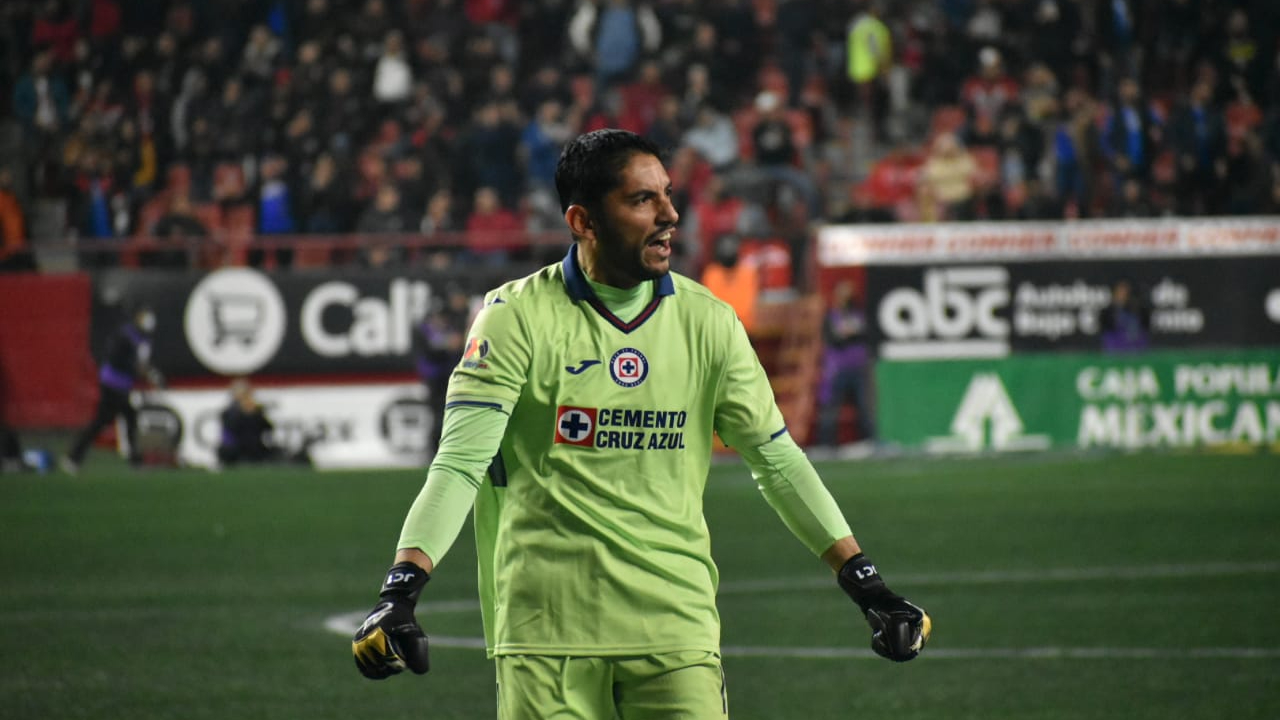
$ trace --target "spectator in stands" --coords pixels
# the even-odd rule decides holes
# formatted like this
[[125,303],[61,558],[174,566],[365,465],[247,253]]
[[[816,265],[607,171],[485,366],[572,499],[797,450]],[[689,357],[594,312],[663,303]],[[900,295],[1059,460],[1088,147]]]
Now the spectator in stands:
[[[309,39],[299,44],[296,56],[296,60],[290,71],[290,84],[295,104],[307,106],[319,103],[326,90],[329,73],[323,58],[324,45],[316,39]],[[305,34],[303,37],[315,38]]]
[[0,167],[0,273],[11,272],[34,271],[36,266],[28,245],[24,212],[12,186],[13,177],[11,171],[5,167]]
[[1101,310],[1098,322],[1102,346],[1105,352],[1122,353],[1143,351],[1149,346],[1150,310],[1143,301],[1133,293],[1132,285],[1128,280],[1122,279],[1113,284],[1111,302]]
[[266,235],[295,233],[296,225],[292,215],[292,204],[286,177],[288,170],[287,160],[279,155],[265,157],[260,167],[261,177],[258,201],[258,231]]
[[938,205],[943,220],[972,220],[975,216],[976,177],[978,168],[973,156],[961,145],[954,133],[942,133],[937,137],[921,170],[919,179],[927,198]]
[[751,333],[755,326],[756,304],[760,293],[761,283],[759,268],[755,263],[743,260],[741,256],[742,242],[737,234],[727,233],[715,239],[712,259],[704,267],[700,280],[715,296],[732,306],[746,330]]
[[141,454],[137,439],[137,414],[129,396],[142,377],[156,387],[164,387],[164,378],[152,364],[152,337],[156,327],[156,316],[149,306],[140,306],[131,315],[110,337],[99,371],[99,395],[93,417],[75,438],[66,456],[61,459],[61,469],[70,474],[77,473],[92,443],[100,431],[118,417],[124,419],[129,463],[135,466],[141,465]]
[[18,78],[12,92],[13,111],[25,128],[29,142],[37,152],[43,152],[45,146],[52,143],[56,134],[62,130],[68,121],[69,103],[70,98],[68,88],[64,80],[55,70],[53,53],[47,50],[37,52],[33,58],[28,72]]
[[1163,123],[1152,108],[1142,99],[1140,87],[1136,79],[1129,77],[1120,81],[1115,105],[1102,132],[1101,146],[1118,186],[1125,178],[1135,178],[1142,182],[1149,181],[1151,164],[1162,148],[1163,136]]
[[[283,156],[269,155],[263,159],[260,168],[260,177],[256,187],[256,204],[257,232],[261,235],[290,235],[296,232],[298,226],[294,219],[291,193],[287,182],[288,162]],[[293,249],[286,244],[271,250],[254,250],[249,253],[249,264],[257,266],[264,262],[268,254],[273,255],[275,264],[283,268],[292,265]]]
[[724,172],[736,165],[739,157],[739,137],[732,121],[710,105],[704,105],[698,111],[694,125],[685,134],[682,141],[683,145],[692,148],[718,172]]
[[1016,213],[1017,220],[1040,221],[1061,220],[1065,217],[1063,204],[1058,195],[1037,176],[1032,175],[1027,178],[1025,196]]
[[1261,212],[1271,188],[1271,170],[1264,157],[1259,136],[1251,130],[1245,132],[1234,142],[1229,145],[1226,158],[1227,171],[1224,182],[1224,213],[1231,215],[1251,215]]
[[89,148],[81,156],[73,181],[76,192],[72,205],[72,214],[77,220],[77,229],[84,236],[90,238],[107,238],[116,237],[115,206],[120,203],[113,198],[120,194],[110,158],[97,148]]
[[1028,178],[1039,173],[1040,165],[1043,158],[1045,140],[1043,134],[1038,127],[1026,121],[1020,108],[1015,107],[1008,110],[1000,123],[997,145],[1000,162],[1000,187],[1006,192],[1020,192],[1024,190]]
[[971,132],[980,135],[990,135],[1006,108],[1018,102],[1020,89],[1018,83],[1007,74],[1001,52],[993,46],[985,46],[979,53],[979,72],[966,80],[961,90],[961,101],[966,110]]
[[692,205],[690,218],[686,225],[696,225],[696,232],[685,235],[693,241],[695,247],[688,247],[684,250],[694,257],[698,267],[704,266],[708,260],[712,259],[718,238],[736,235],[740,230],[740,221],[746,204],[740,194],[729,192],[722,177],[713,175],[709,180],[699,197]]
[[834,285],[830,304],[823,318],[823,361],[818,400],[819,406],[817,440],[819,444],[832,447],[840,444],[840,415],[846,407],[853,410],[857,441],[871,441],[874,437],[874,425],[871,415],[869,374],[871,367],[871,355],[867,339],[867,324],[864,312],[857,297],[856,282],[843,278]]
[[70,61],[73,57],[75,43],[81,34],[78,19],[72,7],[64,0],[46,0],[32,5],[38,5],[31,26],[31,45],[38,48],[48,48],[56,61],[61,63]]
[[413,72],[407,58],[403,33],[398,30],[390,30],[385,37],[381,54],[376,63],[374,71],[372,92],[375,100],[385,105],[397,105],[409,99],[413,84]]
[[522,231],[525,225],[517,214],[503,206],[498,192],[493,187],[480,187],[475,193],[471,212],[466,221],[466,249],[469,254],[491,264],[501,265],[511,259],[511,254],[521,249],[523,244]]
[[562,105],[558,99],[548,98],[541,102],[534,117],[525,127],[521,137],[520,152],[529,186],[548,191],[554,190],[554,176],[556,164],[562,147],[573,135],[573,129],[565,120]]
[[220,102],[209,109],[209,124],[215,130],[212,134],[219,159],[239,162],[252,151],[263,122],[258,94],[247,95],[242,81],[237,77],[231,77],[223,84]]
[[670,151],[679,145],[686,128],[681,118],[679,98],[673,95],[664,97],[658,107],[656,115],[645,136],[665,151]]
[[1095,187],[1094,169],[1097,164],[1100,151],[1096,102],[1082,91],[1068,91],[1064,102],[1063,117],[1055,130],[1053,137],[1054,158],[1056,170],[1056,189],[1064,204],[1068,217],[1088,217],[1091,213]]
[[1148,218],[1157,215],[1154,207],[1150,200],[1146,186],[1140,178],[1132,176],[1121,179],[1119,192],[1113,199],[1107,215],[1116,218]]
[[421,233],[427,236],[442,233],[451,233],[458,232],[461,228],[454,213],[453,200],[453,193],[447,188],[440,188],[429,199],[419,227]]
[[1103,72],[1102,89],[1110,91],[1115,85],[1115,78],[1131,75],[1138,69],[1134,50],[1140,31],[1141,16],[1137,12],[1137,3],[1132,0],[1109,0],[1109,2],[1095,4],[1094,28],[1098,35],[1098,62]]
[[876,138],[882,138],[884,131],[884,119],[887,108],[887,91],[884,84],[893,62],[892,37],[888,27],[882,20],[883,10],[880,0],[870,0],[862,5],[862,12],[853,19],[847,31],[847,77],[854,85],[860,113],[860,121],[871,122]]
[[757,167],[772,183],[784,185],[797,194],[807,209],[810,218],[816,218],[821,216],[821,199],[811,177],[800,169],[802,162],[781,98],[775,93],[765,90],[757,96],[755,104],[759,117],[752,129],[753,152]]
[[1226,150],[1227,141],[1225,123],[1222,113],[1213,103],[1214,88],[1208,80],[1201,80],[1193,86],[1185,104],[1177,109],[1170,120],[1169,139],[1177,164],[1176,208],[1178,213],[1186,215],[1213,214],[1219,211],[1223,184],[1227,173]]
[[1024,77],[1024,84],[1020,92],[1021,107],[1028,121],[1042,130],[1049,128],[1060,113],[1060,89],[1054,73],[1045,63],[1033,63],[1027,70]]
[[378,186],[373,202],[360,216],[355,229],[358,233],[377,234],[398,234],[410,232],[410,220],[402,206],[400,190],[389,179]]
[[[755,77],[764,54],[753,4],[745,0],[722,0],[709,6],[705,12],[715,29],[716,46],[723,59],[730,74],[725,80],[747,77]],[[740,83],[748,94],[754,89],[750,83]]]
[[774,27],[774,33],[779,62],[787,81],[788,92],[787,103],[789,107],[799,106],[802,91],[808,81],[814,65],[813,50],[821,44],[818,4],[807,0],[781,0],[777,6]]
[[1036,0],[1029,28],[1027,46],[1033,50],[1035,57],[1049,75],[1064,78],[1069,77],[1073,66],[1084,47],[1080,3],[1069,0]]
[[276,66],[282,47],[280,42],[266,25],[256,25],[250,30],[247,42],[243,48],[240,66],[240,77],[253,86],[266,86],[272,81]]
[[253,387],[246,378],[236,378],[231,385],[231,400],[220,414],[221,433],[216,453],[220,467],[231,467],[242,464],[279,462],[286,461],[301,464],[310,464],[309,450],[317,438],[311,437],[305,438],[297,450],[289,452],[277,443],[274,424],[268,416],[265,408],[256,398]]
[[[1252,28],[1247,8],[1237,6],[1230,10],[1227,20],[1219,64],[1226,85],[1255,97],[1264,97],[1268,68],[1273,67],[1265,46]],[[1276,32],[1273,26],[1270,33],[1274,41]]]
[[338,165],[332,154],[324,153],[317,158],[310,175],[299,197],[299,219],[304,230],[309,233],[341,233],[350,231],[353,227],[351,201],[348,189],[340,184]]
[[503,202],[514,202],[522,185],[519,173],[514,171],[518,166],[517,156],[520,139],[520,129],[504,118],[499,104],[491,100],[483,100],[476,111],[472,123],[463,140],[459,158],[462,162],[461,173],[466,182],[462,183],[463,188],[487,187],[496,191]]
[[656,52],[661,44],[661,26],[652,8],[648,3],[631,0],[601,0],[581,3],[571,19],[568,28],[568,37],[573,49],[593,67],[598,85],[603,89],[626,79],[644,54]]
[[364,138],[368,126],[364,116],[365,100],[356,95],[351,71],[344,67],[335,67],[330,74],[328,80],[328,94],[324,104],[324,113],[318,116],[321,120],[320,127],[321,134],[329,139],[329,149],[335,152],[353,153],[355,144]]
[[734,78],[745,74],[745,68],[738,67],[722,52],[719,31],[714,23],[704,18],[695,26],[692,47],[687,50],[687,67],[690,71],[695,67],[699,67],[705,75],[706,90],[716,96],[702,99],[713,102],[720,100],[716,105],[726,112],[734,102],[733,93]]
[[148,267],[163,268],[185,268],[192,264],[189,259],[193,252],[198,251],[198,245],[209,233],[203,222],[196,217],[188,195],[184,193],[175,193],[171,197],[165,213],[156,222],[151,230],[151,234],[159,247],[144,253],[141,259],[141,264]]

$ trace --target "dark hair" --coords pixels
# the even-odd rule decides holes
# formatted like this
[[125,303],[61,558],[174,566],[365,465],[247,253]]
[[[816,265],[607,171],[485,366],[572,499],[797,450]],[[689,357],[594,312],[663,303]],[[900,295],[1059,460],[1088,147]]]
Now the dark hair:
[[590,211],[599,209],[604,196],[618,186],[620,173],[633,154],[641,153],[661,157],[661,152],[655,143],[630,131],[606,128],[580,135],[564,147],[557,163],[555,181],[563,213],[573,204],[583,205]]

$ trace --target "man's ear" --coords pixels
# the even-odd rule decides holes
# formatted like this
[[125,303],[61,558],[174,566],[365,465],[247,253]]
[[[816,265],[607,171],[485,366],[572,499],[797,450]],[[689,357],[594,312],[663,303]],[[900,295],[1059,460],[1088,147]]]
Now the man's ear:
[[582,205],[574,204],[567,209],[564,216],[566,223],[574,236],[595,239],[595,233],[594,224],[586,208]]

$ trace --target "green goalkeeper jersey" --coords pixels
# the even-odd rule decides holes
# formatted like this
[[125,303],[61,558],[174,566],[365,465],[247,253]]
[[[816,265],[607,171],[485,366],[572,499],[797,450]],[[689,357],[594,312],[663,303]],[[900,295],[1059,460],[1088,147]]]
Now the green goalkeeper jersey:
[[719,649],[719,617],[714,602],[718,580],[701,505],[716,433],[733,447],[756,447],[786,431],[769,383],[735,311],[699,284],[673,273],[652,282],[652,300],[633,318],[616,317],[595,294],[578,266],[574,247],[563,262],[491,291],[471,330],[463,358],[451,376],[447,404],[496,407],[510,416],[500,450],[475,501],[475,523],[487,644],[494,654],[620,655]]

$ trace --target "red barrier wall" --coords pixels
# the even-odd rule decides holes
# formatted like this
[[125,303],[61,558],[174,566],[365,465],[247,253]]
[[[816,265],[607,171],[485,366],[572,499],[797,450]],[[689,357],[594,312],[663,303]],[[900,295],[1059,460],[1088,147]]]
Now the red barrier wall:
[[92,283],[88,274],[79,273],[64,275],[0,275],[0,409],[6,422],[16,428],[66,428],[83,424],[92,411],[96,392],[95,366],[88,346],[91,312]]

